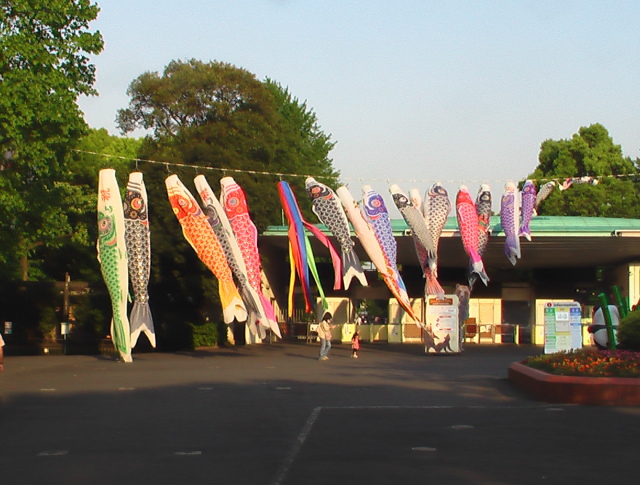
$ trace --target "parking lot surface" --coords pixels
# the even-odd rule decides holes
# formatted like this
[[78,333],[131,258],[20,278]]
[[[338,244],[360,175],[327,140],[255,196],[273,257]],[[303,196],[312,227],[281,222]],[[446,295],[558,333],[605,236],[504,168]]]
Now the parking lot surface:
[[0,381],[0,481],[9,484],[198,484],[287,485],[364,483],[372,485],[439,482],[453,484],[534,484],[637,483],[637,458],[640,454],[640,409],[549,404],[533,401],[510,384],[506,377],[508,364],[542,352],[540,346],[468,345],[457,355],[425,355],[421,345],[363,344],[359,359],[351,359],[349,345],[335,344],[327,361],[317,361],[318,344],[279,343],[171,353],[134,353],[134,363],[126,364],[101,356],[7,357]]

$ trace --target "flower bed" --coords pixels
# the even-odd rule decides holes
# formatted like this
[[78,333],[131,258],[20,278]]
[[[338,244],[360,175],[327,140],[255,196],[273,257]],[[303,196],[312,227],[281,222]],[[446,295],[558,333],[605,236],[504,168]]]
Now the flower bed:
[[570,376],[589,377],[623,377],[640,378],[640,353],[621,350],[592,350],[587,349],[568,352],[559,352],[551,354],[529,357],[522,363],[528,366],[550,374]]
[[640,353],[635,352],[587,350],[531,357],[520,363],[513,363],[508,370],[509,379],[518,387],[535,399],[548,402],[604,405],[627,406],[640,406]]

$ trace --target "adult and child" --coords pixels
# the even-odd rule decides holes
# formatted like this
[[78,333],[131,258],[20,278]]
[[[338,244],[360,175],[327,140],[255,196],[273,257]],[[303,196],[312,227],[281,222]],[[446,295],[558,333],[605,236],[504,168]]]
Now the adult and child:
[[[320,342],[319,360],[329,360],[328,354],[331,348],[332,330],[337,326],[332,324],[333,318],[332,314],[329,312],[325,312],[321,321],[318,326],[318,330],[317,331]],[[358,351],[360,348],[360,344],[359,333],[356,331],[352,337],[351,342],[352,353],[351,358],[358,358]]]

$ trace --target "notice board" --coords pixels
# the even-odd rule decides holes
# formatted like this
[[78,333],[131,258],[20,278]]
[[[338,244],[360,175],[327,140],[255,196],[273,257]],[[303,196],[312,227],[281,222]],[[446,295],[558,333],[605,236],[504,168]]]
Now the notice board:
[[580,303],[573,301],[565,302],[548,302],[544,304],[544,353],[547,354],[582,348],[582,336],[581,321],[582,311]]
[[459,307],[459,300],[457,295],[444,295],[444,297],[430,296],[427,299],[426,322],[426,328],[424,329],[425,345],[425,352],[435,354],[460,353],[460,334],[458,317]]

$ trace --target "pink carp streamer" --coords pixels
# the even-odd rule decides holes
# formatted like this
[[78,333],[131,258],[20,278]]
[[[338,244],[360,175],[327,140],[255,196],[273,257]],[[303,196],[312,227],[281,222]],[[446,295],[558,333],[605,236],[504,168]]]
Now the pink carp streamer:
[[464,249],[471,260],[471,271],[479,276],[485,285],[488,285],[489,279],[485,271],[481,257],[478,251],[479,246],[478,231],[478,216],[474,203],[466,186],[462,185],[459,189],[456,199],[456,211],[461,238]]
[[262,263],[258,248],[258,231],[251,218],[245,193],[232,177],[224,177],[219,181],[221,188],[220,203],[223,207],[224,215],[223,221],[228,221],[235,238],[235,242],[241,254],[240,258],[244,263],[250,287],[258,294],[266,321],[262,319],[260,324],[271,329],[277,336],[281,335],[273,306],[264,293],[262,282]]
[[247,317],[247,312],[233,279],[232,273],[227,261],[222,247],[204,213],[193,196],[174,173],[165,180],[169,199],[175,215],[181,225],[184,237],[194,249],[199,258],[216,277],[219,283],[219,290],[225,324],[230,323],[235,319],[239,321],[245,321]]

